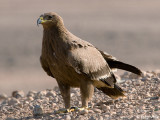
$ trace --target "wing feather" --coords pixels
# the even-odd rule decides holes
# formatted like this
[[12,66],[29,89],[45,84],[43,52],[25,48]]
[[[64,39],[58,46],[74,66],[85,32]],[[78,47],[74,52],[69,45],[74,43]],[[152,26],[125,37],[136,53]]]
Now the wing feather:
[[79,48],[73,49],[72,48],[68,54],[68,62],[78,73],[85,74],[92,80],[96,80],[104,82],[106,85],[112,87],[116,81],[116,80],[112,75],[112,73],[107,63],[99,51],[94,47],[89,45],[89,46],[80,45],[82,46]]

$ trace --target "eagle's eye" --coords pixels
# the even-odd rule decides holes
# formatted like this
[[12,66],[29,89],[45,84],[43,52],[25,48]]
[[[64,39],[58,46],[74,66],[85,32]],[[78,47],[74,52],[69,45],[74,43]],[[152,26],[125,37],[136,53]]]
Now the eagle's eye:
[[52,19],[52,16],[48,16],[48,19]]

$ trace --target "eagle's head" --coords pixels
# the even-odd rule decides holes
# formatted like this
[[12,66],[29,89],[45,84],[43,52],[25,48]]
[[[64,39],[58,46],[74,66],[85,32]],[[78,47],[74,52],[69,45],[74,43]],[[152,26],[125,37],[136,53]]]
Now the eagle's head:
[[49,13],[45,13],[41,15],[40,16],[37,21],[37,25],[42,24],[44,28],[48,28],[56,26],[61,25],[63,24],[63,20],[62,19],[58,14],[51,12]]

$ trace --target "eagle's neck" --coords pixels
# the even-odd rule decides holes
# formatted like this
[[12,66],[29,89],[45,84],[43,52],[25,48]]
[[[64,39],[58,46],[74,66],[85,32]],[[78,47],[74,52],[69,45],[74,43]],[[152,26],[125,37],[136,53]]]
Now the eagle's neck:
[[[68,48],[68,43],[70,39],[71,33],[69,33],[69,31],[63,26],[65,25],[56,25],[58,26],[54,26],[49,28],[44,28],[43,35],[42,49],[45,48],[50,48],[50,52],[51,51],[55,52],[57,54],[64,54]],[[49,50],[44,50],[48,53],[49,51]]]
[[65,39],[70,37],[70,33],[69,32],[62,23],[61,25],[60,23],[60,25],[49,27],[51,28],[44,28],[44,32],[43,33],[44,39],[43,40],[55,42],[54,43],[56,42],[57,43],[61,42],[59,43],[63,42],[64,43],[68,41],[68,39]]

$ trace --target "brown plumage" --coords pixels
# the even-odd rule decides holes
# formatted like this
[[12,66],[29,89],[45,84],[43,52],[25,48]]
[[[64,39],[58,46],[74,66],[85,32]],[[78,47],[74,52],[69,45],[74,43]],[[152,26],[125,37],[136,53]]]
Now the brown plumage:
[[64,26],[63,21],[61,17],[55,13],[46,13],[41,15],[36,24],[42,24],[44,29],[43,32],[42,53],[40,58],[41,64],[46,73],[50,76],[56,78],[58,84],[65,104],[65,108],[70,108],[70,87],[79,87],[81,92],[82,103],[82,107],[88,107],[88,102],[91,98],[94,92],[94,87],[95,87],[102,91],[109,96],[113,98],[118,98],[116,97],[124,96],[123,91],[120,87],[116,85],[116,79],[112,71],[112,69],[118,68],[130,71],[139,75],[141,74],[141,71],[137,68],[133,66],[120,62],[110,55],[101,51],[100,51],[91,44],[77,37],[68,31]]

